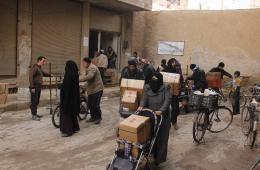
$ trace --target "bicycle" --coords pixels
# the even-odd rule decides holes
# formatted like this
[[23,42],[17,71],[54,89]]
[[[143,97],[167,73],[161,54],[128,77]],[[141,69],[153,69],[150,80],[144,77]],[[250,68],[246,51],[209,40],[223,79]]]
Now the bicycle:
[[246,96],[246,101],[249,101],[242,107],[241,112],[241,122],[242,132],[245,134],[243,135],[248,135],[248,131],[250,126],[250,113],[248,107],[250,107],[250,105],[252,102],[254,98],[257,102],[260,102],[260,89],[259,85],[255,85],[252,87],[250,87],[251,95],[246,95],[245,98]]
[[258,111],[257,108],[258,105],[260,105],[256,102],[251,102],[250,106],[248,106],[249,116],[249,125],[248,132],[246,136],[247,136],[247,140],[249,145],[251,149],[254,147],[256,141],[257,135],[257,129],[260,113],[259,109]]
[[212,133],[218,133],[223,131],[229,127],[233,120],[233,115],[231,110],[225,106],[220,106],[218,105],[219,95],[212,95],[206,96],[196,95],[192,94],[189,98],[189,101],[191,105],[199,107],[198,112],[195,116],[194,118],[193,127],[193,138],[196,143],[200,144],[204,138],[204,136],[206,132],[206,130],[210,131]]
[[[90,113],[89,114],[88,103],[88,99],[86,95],[85,97],[85,90],[81,88],[80,97],[80,114],[79,112],[77,116],[79,120],[79,121],[84,120],[85,120]],[[60,126],[60,121],[61,107],[60,103],[58,103],[56,108],[55,108],[53,113],[52,116],[52,124],[55,126],[53,127],[59,128]]]

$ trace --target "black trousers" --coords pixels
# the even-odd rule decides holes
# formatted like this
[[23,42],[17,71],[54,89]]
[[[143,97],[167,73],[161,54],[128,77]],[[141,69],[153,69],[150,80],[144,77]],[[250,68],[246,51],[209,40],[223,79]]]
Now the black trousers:
[[173,95],[172,97],[171,106],[172,110],[171,108],[171,120],[172,124],[178,123],[177,122],[177,118],[180,112],[179,105],[179,101],[178,96]]
[[233,100],[232,98],[233,102],[232,100],[233,113],[237,114],[240,113],[240,88],[238,91],[238,89],[234,92],[233,92],[232,96]]
[[39,86],[37,88],[36,86],[34,93],[33,93],[31,88],[30,90],[31,98],[31,102],[30,106],[31,112],[32,115],[36,115],[37,113],[37,109],[40,99],[41,91],[41,87]]
[[99,92],[89,95],[88,96],[88,105],[90,112],[91,118],[96,119],[100,119],[102,118],[102,114],[100,106],[101,99],[103,92],[104,91],[99,91]]

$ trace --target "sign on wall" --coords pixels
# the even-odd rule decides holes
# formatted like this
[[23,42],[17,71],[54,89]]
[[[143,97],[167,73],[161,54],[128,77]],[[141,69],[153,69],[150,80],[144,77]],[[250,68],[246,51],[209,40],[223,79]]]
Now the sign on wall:
[[180,56],[184,55],[184,42],[178,41],[159,41],[158,44],[158,54],[167,54],[171,55]]

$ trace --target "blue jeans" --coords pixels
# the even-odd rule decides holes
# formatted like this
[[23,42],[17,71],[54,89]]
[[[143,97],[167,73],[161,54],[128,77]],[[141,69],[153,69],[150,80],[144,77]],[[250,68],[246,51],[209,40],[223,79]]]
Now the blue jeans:
[[91,118],[95,119],[97,120],[102,118],[101,116],[102,114],[100,106],[101,99],[103,92],[104,91],[99,91],[99,92],[89,95],[88,96],[88,105],[90,112]]

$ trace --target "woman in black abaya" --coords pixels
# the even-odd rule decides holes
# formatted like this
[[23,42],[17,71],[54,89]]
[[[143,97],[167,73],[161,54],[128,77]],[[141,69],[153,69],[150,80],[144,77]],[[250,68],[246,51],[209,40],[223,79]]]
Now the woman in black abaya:
[[60,101],[61,105],[60,126],[60,130],[62,134],[62,138],[63,137],[73,136],[72,135],[80,130],[77,118],[77,115],[80,111],[80,98],[79,83],[79,79],[78,68],[75,62],[71,61],[67,61],[66,63],[65,70],[65,74],[62,86],[61,87],[61,94]]

